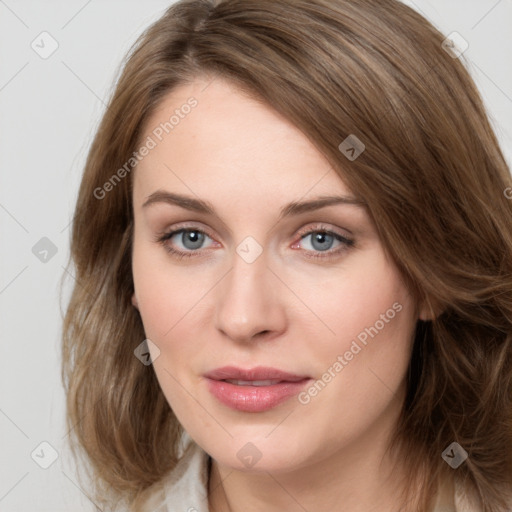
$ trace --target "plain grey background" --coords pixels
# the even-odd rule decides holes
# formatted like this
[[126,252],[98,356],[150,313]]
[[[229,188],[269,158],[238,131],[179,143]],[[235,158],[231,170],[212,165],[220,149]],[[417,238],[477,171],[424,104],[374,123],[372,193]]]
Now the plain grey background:
[[[64,417],[64,395],[60,378],[61,307],[67,304],[70,289],[67,285],[59,301],[59,284],[68,256],[69,226],[86,155],[123,57],[137,36],[171,4],[170,0],[131,1],[97,0],[40,1],[0,0],[0,168],[1,172],[0,205],[1,246],[0,251],[0,308],[2,332],[0,366],[0,512],[59,512],[96,510],[94,506],[78,484],[73,462],[69,455]],[[491,119],[509,164],[512,162],[512,0],[416,0],[406,2],[430,20],[446,35],[456,31],[470,44],[463,57],[483,96]],[[55,43],[56,51],[47,56]]]

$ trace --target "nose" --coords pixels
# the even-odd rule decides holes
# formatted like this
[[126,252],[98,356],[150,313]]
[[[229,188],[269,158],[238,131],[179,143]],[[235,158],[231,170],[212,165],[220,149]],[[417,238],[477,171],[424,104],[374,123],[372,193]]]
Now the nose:
[[281,334],[286,328],[286,320],[283,285],[268,264],[265,251],[254,261],[249,263],[234,252],[232,268],[225,276],[216,288],[215,328],[225,336],[237,342],[249,342],[257,338],[264,338],[268,340]]

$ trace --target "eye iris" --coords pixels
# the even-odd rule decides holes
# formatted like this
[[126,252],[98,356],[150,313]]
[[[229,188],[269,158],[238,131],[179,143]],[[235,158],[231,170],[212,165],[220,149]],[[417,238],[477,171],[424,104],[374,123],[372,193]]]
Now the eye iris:
[[[204,234],[196,231],[184,231],[182,234],[182,242],[186,248],[191,250],[199,248],[201,246],[204,239]],[[192,246],[186,244],[185,241],[192,241]]]
[[[332,244],[333,240],[333,236],[328,234],[329,233],[317,233],[317,234],[313,236],[312,246],[317,250],[328,250]],[[320,247],[315,246],[315,245],[318,241],[320,243]],[[325,247],[322,243],[325,244],[326,242],[326,238],[327,240],[327,246],[329,247]]]

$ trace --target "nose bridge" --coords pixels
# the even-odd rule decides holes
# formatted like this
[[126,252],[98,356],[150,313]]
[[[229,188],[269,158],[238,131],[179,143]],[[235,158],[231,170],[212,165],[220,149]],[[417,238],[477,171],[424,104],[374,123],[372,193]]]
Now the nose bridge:
[[278,330],[282,328],[284,323],[284,309],[280,303],[279,295],[274,282],[276,279],[268,265],[267,253],[260,249],[250,240],[244,240],[236,249],[233,256],[231,269],[222,281],[216,301],[216,327],[226,335],[235,340],[242,341],[249,340],[259,333]]

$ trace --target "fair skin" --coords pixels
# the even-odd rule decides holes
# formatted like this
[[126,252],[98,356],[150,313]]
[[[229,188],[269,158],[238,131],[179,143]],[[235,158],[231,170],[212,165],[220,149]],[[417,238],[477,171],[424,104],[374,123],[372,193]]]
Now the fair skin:
[[[140,312],[146,335],[161,351],[153,366],[165,397],[185,430],[213,459],[208,501],[211,512],[335,511],[349,512],[397,511],[401,471],[391,471],[391,461],[385,451],[405,397],[405,381],[415,323],[425,313],[416,306],[393,263],[385,252],[366,208],[352,204],[337,204],[280,218],[280,210],[291,201],[307,201],[322,196],[354,196],[320,153],[297,128],[269,108],[245,96],[227,82],[217,77],[210,85],[201,79],[170,91],[147,123],[142,141],[193,95],[199,103],[137,166],[133,177],[134,237],[133,250],[134,304]],[[397,302],[403,308],[354,356],[321,391],[304,404],[294,397],[265,412],[248,412],[231,409],[209,393],[203,373],[228,364],[248,368],[262,364],[319,380],[365,328],[372,326]],[[195,212],[163,201],[142,205],[158,189],[210,202],[216,214]],[[235,251],[245,237],[253,237],[263,252],[250,264]],[[249,469],[236,455],[249,442],[258,448],[262,458]],[[351,247],[333,237],[314,243],[321,226],[355,242]],[[154,240],[159,233],[182,229],[185,222],[190,231],[159,243]],[[165,246],[196,255],[180,259],[166,251]],[[197,231],[206,233],[202,244],[197,243]],[[314,232],[300,240],[305,231]]]

